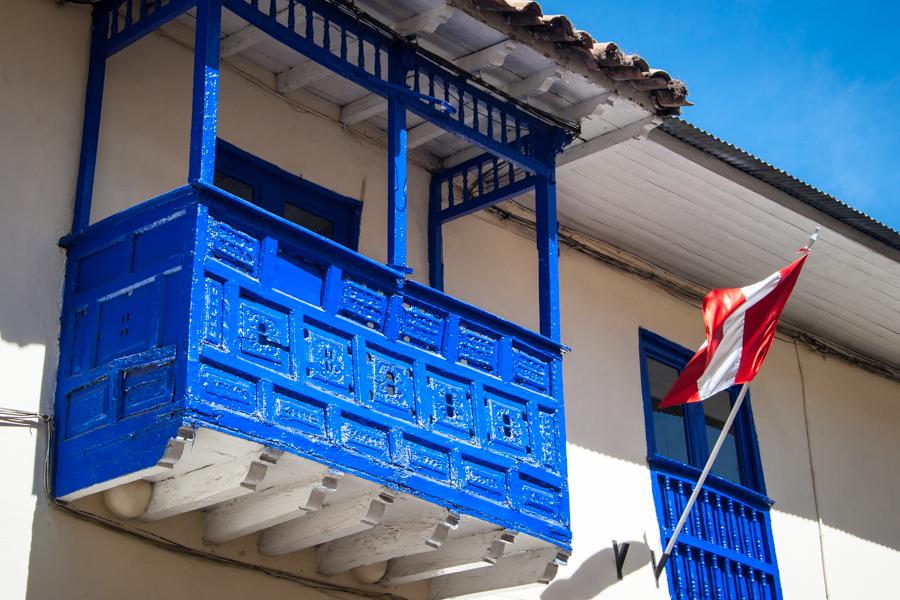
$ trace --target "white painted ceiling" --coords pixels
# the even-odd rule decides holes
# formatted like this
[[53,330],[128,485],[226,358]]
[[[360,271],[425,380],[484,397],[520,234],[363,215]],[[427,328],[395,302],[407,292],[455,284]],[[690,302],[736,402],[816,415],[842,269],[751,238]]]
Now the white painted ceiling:
[[[562,167],[558,173],[560,222],[587,235],[623,249],[665,269],[708,288],[742,286],[759,280],[797,258],[796,249],[804,244],[817,223],[650,139],[633,139]],[[867,355],[900,366],[900,263],[827,227],[822,230],[784,315],[784,321]]]

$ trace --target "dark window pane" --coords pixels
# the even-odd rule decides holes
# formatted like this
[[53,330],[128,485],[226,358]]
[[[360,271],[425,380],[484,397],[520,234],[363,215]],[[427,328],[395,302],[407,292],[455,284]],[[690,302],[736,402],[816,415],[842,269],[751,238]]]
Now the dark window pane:
[[[711,451],[726,421],[732,407],[729,393],[722,391],[703,402],[705,426],[705,433],[709,450]],[[712,473],[737,483],[741,483],[740,472],[734,425],[732,425],[711,471]]]
[[248,183],[217,170],[214,172],[214,185],[220,189],[230,193],[249,202],[254,202],[255,191],[253,186]]
[[688,463],[688,458],[683,409],[681,405],[660,410],[657,406],[675,381],[678,375],[678,370],[652,359],[647,359],[647,367],[653,411],[653,427],[657,453],[673,460]]
[[334,223],[330,220],[286,202],[284,205],[284,218],[297,224],[313,232],[328,238],[334,239]]

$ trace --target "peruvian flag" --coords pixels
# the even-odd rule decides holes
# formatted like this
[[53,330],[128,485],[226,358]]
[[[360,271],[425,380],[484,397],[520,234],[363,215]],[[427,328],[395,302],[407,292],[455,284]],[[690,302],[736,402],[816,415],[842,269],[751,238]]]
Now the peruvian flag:
[[778,320],[808,256],[809,246],[799,250],[803,255],[791,264],[759,282],[742,288],[714,289],[704,298],[702,309],[707,339],[689,362],[658,407],[664,408],[703,400],[734,385],[749,382],[758,372],[772,344]]

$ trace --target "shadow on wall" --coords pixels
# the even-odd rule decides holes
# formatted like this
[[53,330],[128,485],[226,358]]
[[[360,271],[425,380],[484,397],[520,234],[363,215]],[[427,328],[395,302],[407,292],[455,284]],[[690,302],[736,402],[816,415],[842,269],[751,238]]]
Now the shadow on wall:
[[[590,600],[596,597],[607,588],[618,582],[618,577],[615,568],[615,553],[612,547],[602,549],[580,564],[568,579],[557,579],[548,586],[540,596],[541,600]],[[624,577],[642,568],[651,562],[650,548],[644,541],[629,541],[630,546],[621,572]]]

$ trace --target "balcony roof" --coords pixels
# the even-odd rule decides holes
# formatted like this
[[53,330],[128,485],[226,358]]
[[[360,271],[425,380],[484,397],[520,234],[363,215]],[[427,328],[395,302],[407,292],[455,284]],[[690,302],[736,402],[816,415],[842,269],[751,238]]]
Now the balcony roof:
[[[353,7],[401,35],[415,40],[420,47],[465,71],[494,90],[533,109],[580,127],[580,141],[587,141],[623,127],[679,112],[679,107],[687,104],[686,87],[663,71],[651,68],[637,55],[623,55],[613,42],[595,42],[589,34],[576,30],[566,17],[543,15],[537,3],[510,3],[498,1],[440,0],[356,0]],[[312,95],[340,108],[340,120],[347,126],[369,125],[385,131],[387,126],[386,104],[362,87],[322,67],[248,25],[245,21],[227,10],[223,14],[222,59],[229,61],[245,59],[274,74],[276,91],[288,97]],[[436,166],[455,164],[482,152],[467,141],[441,129],[415,115],[408,115],[409,150],[417,151]],[[176,19],[177,23],[193,28],[194,18],[191,12]],[[287,0],[275,0],[278,12],[287,11]],[[176,23],[162,27],[171,33]]]
[[[734,145],[715,136],[682,119],[673,118],[664,120],[660,126],[661,130],[676,138],[693,146],[733,167],[742,171],[770,185],[812,207],[856,229],[863,234],[900,252],[900,232],[875,219],[835,197],[805,182]],[[894,260],[900,260],[900,255],[896,255]]]

